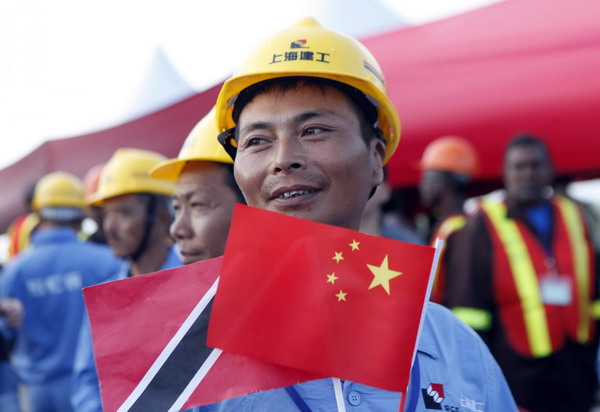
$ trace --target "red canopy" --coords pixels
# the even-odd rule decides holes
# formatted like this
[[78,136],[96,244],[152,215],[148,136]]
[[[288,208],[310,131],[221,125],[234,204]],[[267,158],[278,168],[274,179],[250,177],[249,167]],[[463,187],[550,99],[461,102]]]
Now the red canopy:
[[[399,148],[389,164],[390,181],[394,187],[414,186],[420,177],[416,165],[426,145],[436,137],[451,134],[463,136],[475,144],[482,158],[479,181],[500,182],[502,153],[507,140],[519,131],[533,132],[548,140],[559,174],[580,177],[600,177],[600,116],[593,114],[600,113],[600,2],[593,0],[507,0],[459,16],[420,26],[401,29],[363,41],[379,61],[386,76],[391,97],[398,108],[403,129]],[[23,159],[0,172],[0,185],[3,189],[4,200],[0,205],[0,230],[23,210],[21,203],[26,187],[48,172],[59,169],[82,175],[93,165],[106,161],[116,148],[125,146],[152,149],[174,157],[188,132],[215,102],[220,85],[161,111],[117,127],[78,137],[47,142]]]
[[600,23],[600,2],[593,0],[509,0],[439,22],[400,30],[363,41],[379,61],[386,76],[391,97],[398,109],[403,129],[399,147],[388,168],[392,186],[412,186],[419,178],[415,165],[426,145],[438,136],[453,134],[465,137],[475,144],[483,159],[479,180],[499,180],[504,146],[516,132],[527,131],[535,133],[548,140],[559,174],[587,177],[600,175]]

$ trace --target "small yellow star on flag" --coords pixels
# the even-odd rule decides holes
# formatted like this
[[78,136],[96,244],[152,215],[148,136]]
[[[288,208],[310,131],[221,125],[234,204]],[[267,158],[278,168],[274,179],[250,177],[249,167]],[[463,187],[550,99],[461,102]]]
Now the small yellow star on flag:
[[338,298],[338,302],[342,301],[346,301],[346,297],[347,293],[342,291],[340,288],[340,292],[334,295]]
[[334,284],[335,282],[338,278],[339,277],[335,276],[335,273],[331,273],[326,275],[328,279],[326,283],[329,283]]
[[354,238],[352,242],[348,245],[352,248],[352,251],[359,250],[359,248],[360,242],[357,242]]
[[342,252],[335,252],[335,256],[331,259],[336,260],[336,263],[339,263],[340,260],[344,260],[343,255],[342,257]]
[[368,267],[371,271],[374,277],[368,289],[371,289],[377,286],[382,286],[389,296],[390,294],[390,286],[389,284],[390,280],[402,274],[402,272],[395,271],[388,269],[388,255],[386,255],[383,260],[380,266],[378,266],[367,264]]

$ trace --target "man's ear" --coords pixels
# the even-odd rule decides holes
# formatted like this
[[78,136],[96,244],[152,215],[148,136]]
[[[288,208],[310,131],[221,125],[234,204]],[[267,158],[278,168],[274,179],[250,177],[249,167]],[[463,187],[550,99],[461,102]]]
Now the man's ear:
[[380,139],[373,139],[371,142],[371,150],[373,158],[373,187],[380,185],[384,179],[383,164],[383,160],[385,156],[386,152],[385,142]]

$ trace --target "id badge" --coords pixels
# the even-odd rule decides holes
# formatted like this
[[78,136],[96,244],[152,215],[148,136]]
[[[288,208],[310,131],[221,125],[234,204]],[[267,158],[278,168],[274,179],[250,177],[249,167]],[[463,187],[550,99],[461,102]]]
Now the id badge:
[[566,276],[554,275],[543,275],[540,279],[542,301],[546,304],[550,305],[567,306],[571,303],[572,299],[571,291],[572,287],[570,278]]

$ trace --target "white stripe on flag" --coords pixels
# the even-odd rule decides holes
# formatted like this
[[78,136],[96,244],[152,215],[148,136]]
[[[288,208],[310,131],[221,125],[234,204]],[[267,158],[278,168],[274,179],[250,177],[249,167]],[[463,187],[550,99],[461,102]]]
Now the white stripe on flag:
[[173,412],[178,411],[182,408],[185,403],[210,370],[221,354],[223,350],[217,349],[213,349],[213,350],[199,369],[195,375],[179,397],[171,407],[168,412]]
[[116,412],[127,412],[144,391],[188,331],[204,310],[216,293],[219,278],[218,277],[210,288],[201,299],[168,344],[158,357],[137,386],[125,401]]

